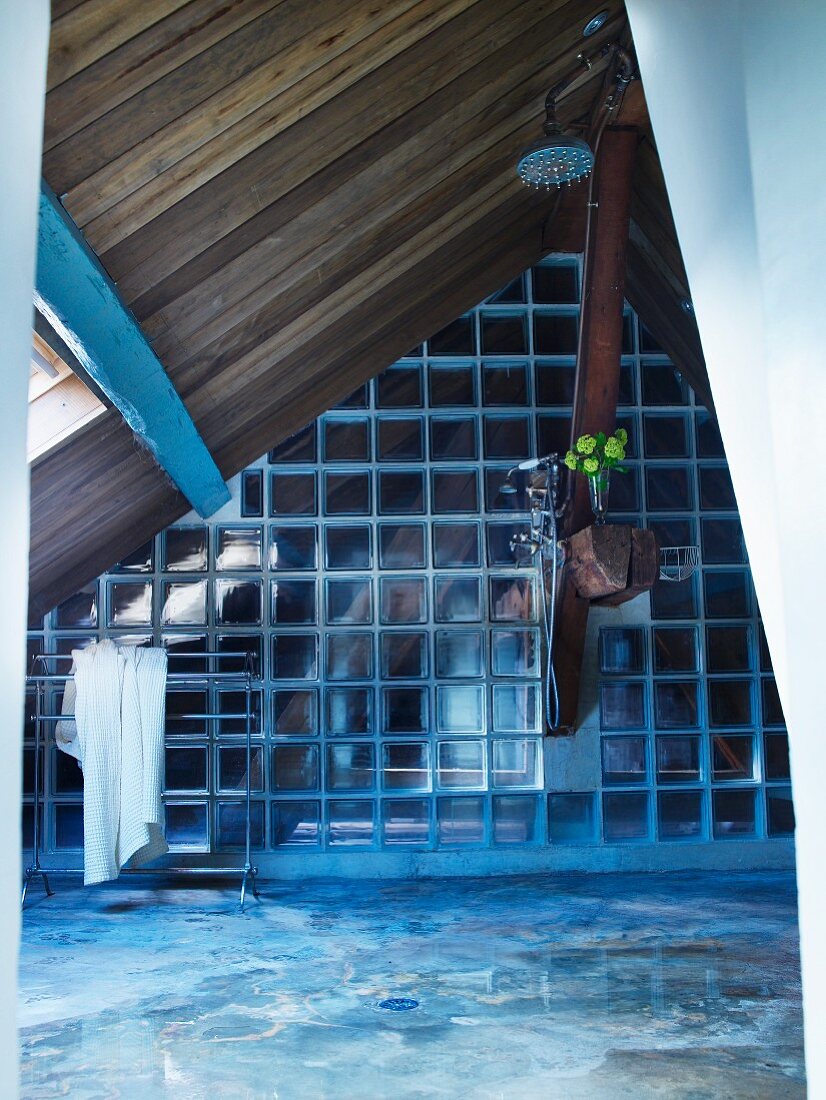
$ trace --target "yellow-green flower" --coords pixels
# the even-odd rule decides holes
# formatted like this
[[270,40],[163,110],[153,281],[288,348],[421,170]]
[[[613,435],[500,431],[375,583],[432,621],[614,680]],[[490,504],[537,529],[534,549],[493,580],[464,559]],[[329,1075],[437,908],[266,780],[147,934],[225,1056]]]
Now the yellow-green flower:
[[599,469],[599,463],[597,459],[593,457],[584,458],[583,466],[586,473],[591,474],[596,473]]
[[616,457],[617,461],[621,461],[624,460],[626,453],[624,447],[621,447]]
[[592,453],[596,445],[596,440],[594,436],[587,434],[580,436],[576,443],[576,449],[580,454],[587,455]]
[[573,451],[569,450],[565,456],[564,462],[567,467],[572,470],[577,470],[577,458]]
[[604,452],[606,457],[612,459],[619,459],[623,453],[623,447],[619,440],[614,436],[610,436],[606,441],[604,447]]
[[614,436],[619,443],[624,447],[627,442],[628,438],[627,432],[624,428],[619,428],[615,431]]

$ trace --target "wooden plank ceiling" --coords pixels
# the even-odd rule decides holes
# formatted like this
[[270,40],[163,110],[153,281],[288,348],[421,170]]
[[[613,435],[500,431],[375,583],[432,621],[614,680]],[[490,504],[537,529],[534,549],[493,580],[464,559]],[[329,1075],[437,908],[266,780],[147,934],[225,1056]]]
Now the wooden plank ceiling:
[[[521,186],[514,169],[519,149],[538,134],[545,91],[576,63],[592,0],[212,0],[54,0],[42,172],[87,237],[166,368],[225,478],[230,476],[531,264],[547,250],[548,197]],[[111,409],[32,468],[31,606],[40,615],[186,511],[187,505]],[[671,333],[675,308],[682,328],[691,318],[679,311],[681,266],[653,145],[653,162],[640,172],[628,285],[666,349],[680,351]],[[604,78],[599,64],[576,83],[561,105],[562,122],[590,118]],[[587,45],[590,54],[625,31],[624,9],[614,0],[611,20]],[[703,370],[686,335],[692,370]]]

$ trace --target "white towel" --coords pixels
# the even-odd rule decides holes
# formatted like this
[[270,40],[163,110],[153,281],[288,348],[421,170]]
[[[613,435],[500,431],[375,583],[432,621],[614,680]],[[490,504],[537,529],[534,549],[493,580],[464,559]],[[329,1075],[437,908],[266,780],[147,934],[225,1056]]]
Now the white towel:
[[165,649],[122,646],[106,640],[72,652],[74,676],[64,695],[63,713],[70,713],[73,704],[76,723],[59,722],[56,737],[59,747],[80,760],[84,775],[84,883],[91,884],[114,879],[130,858],[135,866],[149,861],[169,850],[163,835],[163,803],[165,699],[167,656]]

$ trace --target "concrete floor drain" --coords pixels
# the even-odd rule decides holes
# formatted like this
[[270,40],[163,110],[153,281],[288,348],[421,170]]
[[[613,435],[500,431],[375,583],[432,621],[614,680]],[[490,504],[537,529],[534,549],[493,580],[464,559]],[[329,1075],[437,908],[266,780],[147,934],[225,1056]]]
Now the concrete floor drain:
[[395,1012],[404,1012],[414,1010],[419,1006],[419,1002],[411,998],[399,997],[391,997],[378,1002],[378,1008],[383,1010]]

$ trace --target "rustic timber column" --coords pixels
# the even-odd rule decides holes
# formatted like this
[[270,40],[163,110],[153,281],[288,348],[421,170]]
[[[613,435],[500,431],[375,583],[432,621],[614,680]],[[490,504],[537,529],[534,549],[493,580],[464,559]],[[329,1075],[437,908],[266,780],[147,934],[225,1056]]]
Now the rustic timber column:
[[[621,359],[626,258],[629,229],[633,171],[639,132],[635,127],[609,127],[603,133],[596,158],[591,226],[585,263],[587,284],[582,287],[581,318],[582,333],[580,357],[577,364],[571,437],[572,445],[582,433],[610,432],[615,426]],[[555,660],[560,700],[560,733],[573,733],[577,714],[581,670],[590,601],[578,597],[563,568],[559,588]],[[566,538],[593,522],[585,478],[577,476],[562,531]]]

